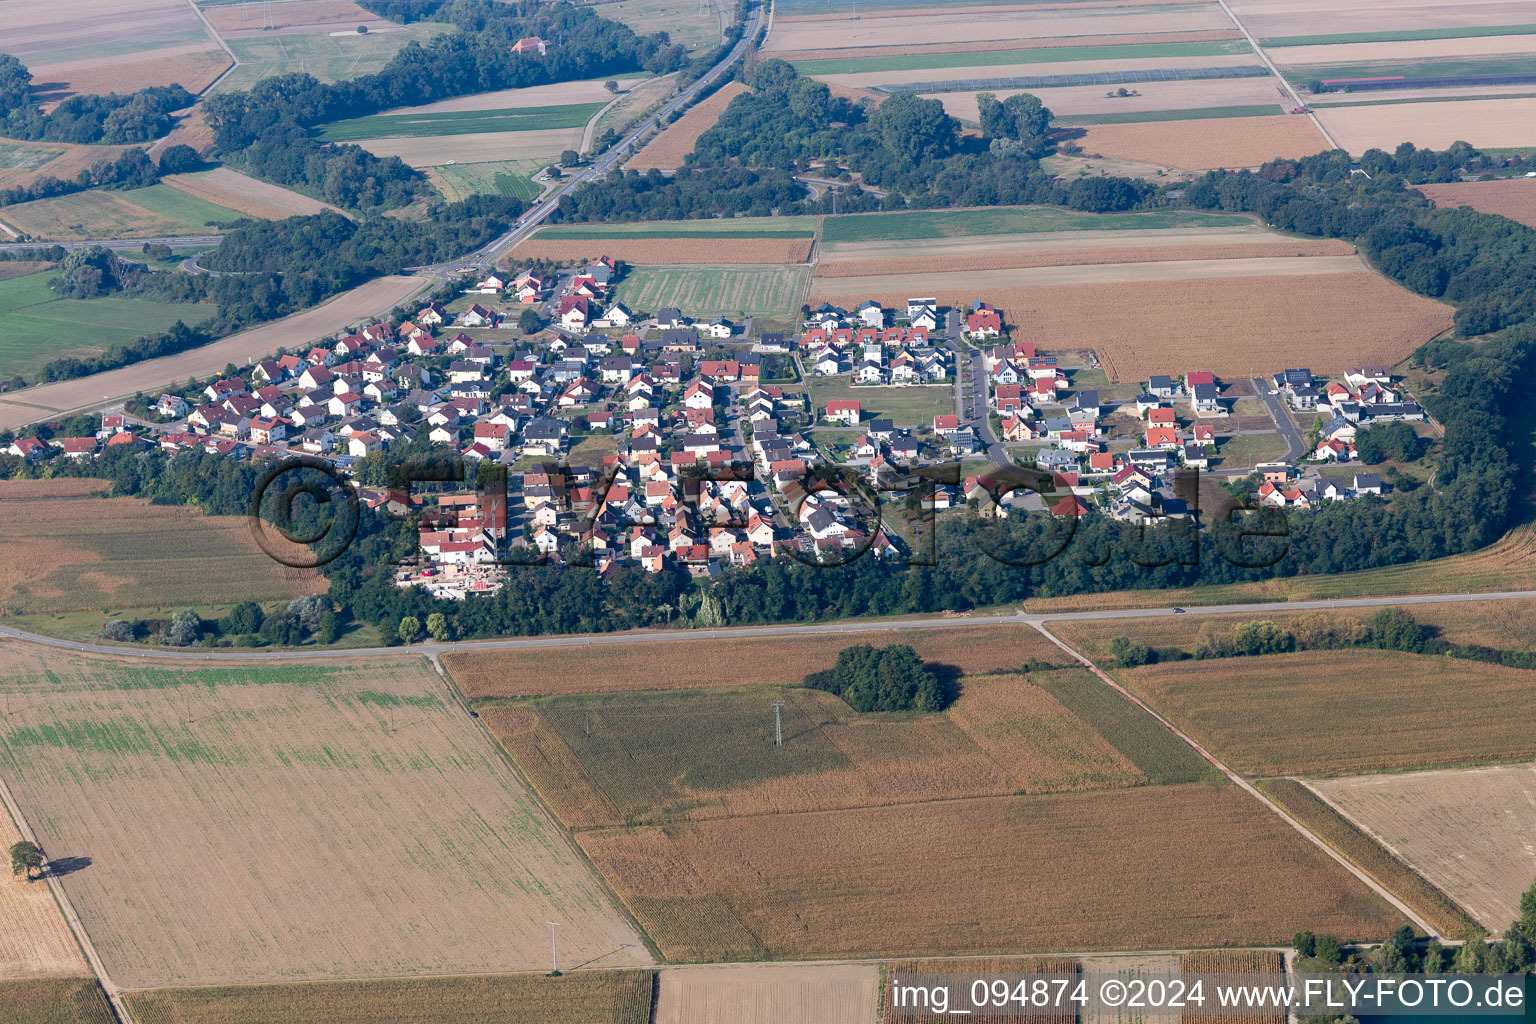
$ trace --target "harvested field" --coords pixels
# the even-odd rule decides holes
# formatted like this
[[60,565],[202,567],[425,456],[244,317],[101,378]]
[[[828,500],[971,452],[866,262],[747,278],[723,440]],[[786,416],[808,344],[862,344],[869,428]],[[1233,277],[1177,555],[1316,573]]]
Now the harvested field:
[[86,656],[61,659],[42,648],[7,642],[0,690],[11,706],[0,741],[0,768],[45,848],[55,857],[90,857],[92,864],[61,879],[114,979],[127,988],[541,970],[548,965],[549,919],[562,921],[561,950],[576,964],[600,958],[615,968],[650,962],[640,938],[611,904],[575,851],[425,660],[413,657],[314,664],[238,663],[190,668]]
[[[579,842],[669,958],[676,960],[966,954],[1009,949],[1120,949],[1267,944],[1288,940],[1298,920],[1345,937],[1382,937],[1400,919],[1362,885],[1234,786],[1191,786],[955,801],[822,813],[776,815],[579,834]],[[918,863],[940,867],[948,883],[936,886],[933,872],[912,870]],[[1144,912],[1125,914],[1126,892],[1136,893]]]
[[1414,186],[1439,206],[1450,208],[1467,205],[1480,212],[1501,215],[1531,227],[1536,227],[1536,179],[1515,178],[1493,181],[1432,184]]
[[356,144],[379,156],[397,156],[413,167],[440,166],[446,164],[514,160],[541,160],[552,163],[563,150],[579,148],[582,135],[581,127],[542,130],[487,132],[467,134],[432,136],[412,136],[356,140]]
[[[0,982],[27,978],[74,977],[89,973],[89,968],[46,882],[40,879],[28,882],[24,877],[6,872],[0,879]],[[7,850],[22,837],[5,808],[0,806],[0,848]],[[0,997],[8,1011],[12,1004]],[[0,983],[0,996],[6,987]]]
[[1471,770],[1423,772],[1306,781],[1307,786],[1466,909],[1481,924],[1497,934],[1521,916],[1519,898],[1536,872],[1536,852],[1530,839],[1536,832],[1536,767],[1525,765]]
[[96,979],[92,977],[0,981],[0,1005],[4,1006],[6,1024],[117,1024],[117,1019]]
[[920,9],[893,11],[879,17],[852,17],[846,14],[826,19],[777,18],[763,48],[765,55],[778,56],[779,51],[802,51],[908,45],[917,40],[927,43],[968,43],[977,39],[1012,40],[1071,36],[1122,35],[1215,30],[1228,31],[1233,26],[1218,6],[1213,4],[1146,11],[1116,7],[1069,11],[1000,6],[959,10],[947,9],[941,13]]
[[[1235,78],[1136,83],[1135,89],[1139,95],[1124,97],[1106,95],[1106,88],[1100,85],[1051,87],[1025,90],[1017,89],[990,90],[1001,99],[1019,92],[1028,92],[1039,97],[1058,117],[1085,114],[1151,112],[1185,109],[1271,104],[1275,113],[1283,112],[1286,96],[1278,81],[1272,77]],[[939,99],[951,115],[975,124],[979,116],[975,90],[925,94],[925,98]]]
[[[1074,347],[1094,349],[1113,381],[1134,381],[1190,362],[1207,366],[1220,377],[1246,377],[1256,368],[1252,349],[1230,344],[1233,338],[1250,339],[1264,348],[1264,361],[1309,366],[1321,374],[1339,373],[1348,365],[1366,361],[1394,366],[1418,347],[1451,326],[1451,307],[1416,295],[1371,272],[1243,278],[1230,276],[1178,281],[1121,281],[1108,288],[1097,283],[987,288],[987,298],[1025,328],[1024,337],[1049,345],[1051,339],[1071,337]],[[813,283],[811,302],[870,299],[894,306],[913,294],[938,295],[940,303],[955,305],[973,300],[977,286],[937,287],[932,277],[887,278],[878,291],[847,286],[855,278]],[[1345,344],[1336,331],[1343,321],[1359,325]]]
[[1530,671],[1452,659],[1372,650],[1305,652],[1249,658],[1163,664],[1116,672],[1129,688],[1238,772],[1260,775],[1374,770],[1516,760],[1536,756],[1536,710],[1527,698],[1535,676]]
[[1376,33],[1397,29],[1422,31],[1442,27],[1514,25],[1529,21],[1530,6],[1522,0],[1466,0],[1462,2],[1436,2],[1407,5],[1386,0],[1352,0],[1345,6],[1323,0],[1233,0],[1230,5],[1234,13],[1254,35],[1262,38],[1350,32]]
[[[1411,907],[1441,934],[1450,937],[1467,937],[1478,932],[1481,926],[1448,896],[1374,838],[1316,794],[1307,784],[1292,778],[1260,780],[1257,784],[1262,791],[1331,847]],[[1363,781],[1359,777],[1325,783]],[[1410,780],[1415,776],[1391,776]]]
[[[962,43],[924,43],[871,47],[834,48],[797,51],[774,51],[774,58],[792,62],[815,60],[843,60],[931,55],[940,59],[952,54],[1004,51],[1027,47],[1031,49],[1075,49],[1084,45],[1082,37],[1044,37],[1028,39],[974,40]],[[1099,47],[1120,46],[1142,46],[1243,40],[1242,34],[1234,29],[1185,32],[1167,32],[1136,34],[1100,34],[1092,37],[1092,44]]]
[[1032,658],[1064,664],[1067,656],[1037,632],[1024,626],[956,626],[848,632],[837,630],[786,637],[730,637],[728,630],[711,639],[667,638],[666,643],[625,645],[586,645],[519,650],[514,658],[495,651],[453,651],[441,656],[461,690],[469,699],[740,686],[753,684],[799,686],[807,673],[831,667],[840,649],[857,644],[884,645],[899,643],[912,646],[925,661],[955,666],[963,675],[1015,669]]
[[[50,176],[69,181],[101,159],[115,159],[131,146],[113,146],[75,145],[58,142],[30,142],[0,138],[0,188],[12,188],[31,184],[40,178]],[[6,212],[15,207],[5,207]]]
[[[324,591],[326,584],[313,570],[291,569],[274,561],[257,545],[243,516],[207,516],[194,507],[151,504],[147,499],[71,496],[72,487],[49,488],[30,482],[19,490],[13,482],[0,483],[0,554],[0,611],[7,615],[73,611],[163,610],[167,615],[184,607],[229,602],[229,580],[241,580],[240,600],[271,601]],[[103,492],[111,487],[106,481],[87,481]]]
[[[543,699],[529,704],[480,705],[481,715],[564,823],[573,829],[872,806],[966,797],[1116,788],[1144,784],[1147,777],[1047,692],[1016,675],[965,676],[960,698],[944,713],[912,716],[860,714],[834,695],[809,689],[760,687],[705,691],[657,691]],[[773,719],[761,712],[774,700],[783,701],[784,746],[773,745]]]
[[1530,126],[1536,119],[1536,97],[1517,98],[1390,104],[1349,107],[1321,107],[1315,112],[1324,126],[1350,153],[1359,154],[1370,148],[1394,149],[1405,140],[1424,148],[1444,149],[1459,139],[1479,148],[1524,147],[1534,142]]
[[705,268],[685,266],[645,266],[632,268],[614,287],[614,298],[635,310],[651,311],[674,306],[691,316],[715,316],[765,315],[786,318],[803,303],[810,272],[807,267],[796,265],[716,265]]
[[392,25],[349,0],[285,0],[279,3],[200,3],[200,10],[217,31],[224,33],[264,30],[269,24],[274,31],[310,28],[321,32],[337,26],[352,29],[361,24],[369,25],[370,33],[383,29],[387,31]]
[[681,166],[688,155],[692,153],[699,137],[715,124],[732,99],[749,89],[744,84],[733,81],[723,86],[704,100],[693,106],[676,121],[652,139],[624,164],[627,169],[647,170],[651,169],[674,170]]
[[[1079,232],[1149,232],[1176,229],[1207,231],[1234,228],[1263,232],[1252,216],[1198,213],[1194,211],[1166,210],[1113,214],[1078,213],[1058,207],[1024,206],[885,213],[855,214],[827,217],[823,221],[822,244],[827,250],[843,253],[850,244],[871,242],[950,239],[963,240],[972,236],[1029,235],[1051,234],[1063,237],[1077,237]],[[1146,236],[1161,240],[1164,236],[1160,234]]]
[[659,972],[655,1024],[809,1024],[868,1024],[875,1019],[878,996],[878,969],[873,965],[741,965],[669,968]]
[[[419,106],[393,108],[383,113],[391,115],[429,114],[598,103],[607,104],[616,96],[603,88],[603,81],[594,79],[478,93],[450,98]],[[649,80],[631,77],[616,79],[621,93]]]
[[383,312],[421,291],[427,282],[415,277],[387,276],[369,282],[296,315],[229,336],[214,343],[172,356],[162,357],[81,379],[44,385],[0,396],[0,430],[15,428],[103,402],[104,394],[116,399],[161,388],[174,381],[218,373],[231,361],[238,365],[273,354],[279,347],[297,347],[310,341],[328,337],[354,323]]
[[481,1024],[493,1020],[535,1020],[543,1024],[648,1024],[654,985],[654,972],[580,970],[557,979],[536,975],[489,975],[473,977],[327,982],[298,984],[155,990],[131,993],[126,1000],[137,1019],[147,1024],[336,1024],[340,1022],[386,1022],[429,1021],[433,1024]]
[[[1130,71],[1252,66],[1256,58],[1250,50],[1246,53],[1162,56],[1105,55],[1101,58],[1075,58],[1064,53],[1059,60],[1038,59],[1050,55],[1051,51],[1024,51],[1030,55],[1029,61],[946,67],[925,66],[885,70],[874,69],[847,71],[847,62],[828,62],[824,69],[815,73],[817,79],[850,88],[871,89],[888,85],[1015,77],[1107,73]],[[1097,47],[1084,49],[1097,53]]]
[[[388,29],[361,34],[346,30],[335,36],[327,32],[262,32],[259,23],[251,30],[226,35],[226,41],[241,63],[216,87],[218,92],[248,90],[262,78],[295,72],[311,74],[323,83],[349,80],[380,71],[395,54],[412,42],[424,41],[452,29],[442,22],[418,22],[408,25],[391,24],[370,19],[364,22]],[[355,29],[357,21],[343,28]]]
[[1276,158],[1300,158],[1326,150],[1329,146],[1308,117],[1282,116],[1099,125],[1086,128],[1079,142],[1085,152],[1191,170],[1255,167]]
[[[882,264],[919,255],[940,261],[973,255],[1004,256],[1011,254],[1061,253],[1063,258],[1097,263],[1097,250],[1132,252],[1173,247],[1205,250],[1211,258],[1225,257],[1228,246],[1239,252],[1280,242],[1311,246],[1322,240],[1292,238],[1270,231],[1254,221],[1244,219],[1209,227],[1139,225],[1107,218],[1090,221],[1064,222],[1063,227],[1081,226],[1076,230],[1026,230],[1011,234],[993,234],[982,224],[960,234],[929,232],[923,228],[947,229],[950,225],[942,219],[934,224],[911,222],[912,231],[883,232],[880,221],[868,224],[869,231],[847,232],[848,227],[867,227],[839,222],[832,226],[833,232],[855,236],[848,240],[822,241],[820,263],[879,260]],[[885,234],[912,234],[911,238],[885,238]],[[1319,255],[1344,254],[1337,249]],[[867,233],[869,241],[858,238]],[[1131,259],[1111,262],[1135,262]]]
[[165,176],[161,182],[188,194],[249,216],[270,219],[280,219],[290,216],[315,214],[328,210],[340,213],[344,212],[330,205],[301,194],[251,177],[226,167],[219,167],[209,171]]
[[[1519,54],[1536,52],[1536,36],[1521,34],[1515,35],[1373,42],[1356,42],[1286,47],[1274,56],[1277,63],[1289,70],[1293,65],[1328,64],[1346,64],[1369,61],[1427,59],[1462,56]],[[1297,74],[1305,74],[1305,67],[1297,67]]]
[[8,260],[10,261],[0,261],[0,281],[5,281],[40,273],[53,269],[57,265],[49,262],[40,261]]
[[233,63],[224,51],[205,42],[156,52],[152,55],[132,55],[140,59],[87,60],[33,67],[32,97],[47,110],[73,95],[103,95],[113,92],[130,93],[146,87],[179,84],[194,94],[200,93]]
[[162,184],[120,192],[91,190],[6,206],[0,213],[6,223],[39,239],[58,240],[208,234],[210,223],[219,224],[239,219],[239,212]]
[[102,60],[127,54],[138,54],[192,44],[208,45],[210,39],[189,4],[175,0],[73,0],[63,4],[9,4],[6,9],[5,51],[20,57],[30,68],[80,60]]
[[543,259],[560,261],[581,259],[607,255],[632,265],[661,264],[681,265],[698,264],[756,264],[801,263],[809,259],[813,236],[799,238],[740,238],[722,237],[706,240],[698,238],[659,239],[643,238],[619,238],[567,240],[533,238],[516,245],[510,254],[513,260]]
[[[815,279],[869,276],[952,272],[1111,264],[1129,265],[1140,263],[1284,258],[1353,255],[1356,249],[1350,243],[1333,239],[1297,239],[1293,241],[1256,242],[1251,244],[1232,244],[1093,249],[1084,247],[1064,250],[1018,251],[999,254],[974,253],[960,254],[957,247],[947,247],[952,254],[903,259],[853,260],[818,263],[814,273]],[[928,247],[907,243],[901,246],[909,252]],[[1235,243],[1253,237],[1239,235],[1229,240]]]
[[[1298,257],[1293,251],[1290,255],[1241,259],[1226,258],[1079,264],[1071,265],[1034,265],[1029,267],[910,275],[927,281],[926,292],[914,279],[909,293],[939,294],[941,304],[959,307],[964,301],[952,298],[969,282],[972,292],[984,292],[989,296],[1005,291],[1025,287],[1163,282],[1234,281],[1250,277],[1268,280],[1297,276],[1319,281],[1335,275],[1359,275],[1365,267],[1356,255],[1342,255]],[[889,289],[903,281],[894,275],[873,274],[864,276],[834,277],[835,285],[819,278],[813,284],[813,301],[831,296],[862,296],[879,291],[890,295]]]
[[666,30],[672,43],[685,46],[696,55],[702,48],[718,46],[722,39],[721,15],[729,9],[718,3],[700,3],[696,0],[624,0],[624,2],[607,4],[598,8],[602,16],[629,26],[639,35]]
[[[915,1024],[943,1024],[952,1017],[948,1014],[928,1014],[904,1012],[899,1016],[895,1014],[893,986],[898,978],[908,975],[934,975],[953,974],[991,976],[1022,974],[1050,975],[1075,981],[1082,969],[1078,961],[1064,958],[1004,957],[999,956],[961,959],[933,959],[898,961],[882,965],[885,976],[890,979],[882,988],[882,1019],[911,1021]],[[1041,1024],[1078,1024],[1078,1012],[1069,1009],[1057,1014],[1030,1014]],[[1017,1014],[977,1014],[966,1011],[971,1024],[1003,1024],[1019,1019]]]

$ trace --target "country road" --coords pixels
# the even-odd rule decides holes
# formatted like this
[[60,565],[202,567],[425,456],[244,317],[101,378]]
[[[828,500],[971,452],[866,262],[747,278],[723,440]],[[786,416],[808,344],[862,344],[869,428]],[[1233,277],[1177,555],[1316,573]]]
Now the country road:
[[1287,612],[1372,607],[1536,599],[1536,590],[1479,593],[1435,594],[1274,602],[1261,602],[1034,614],[1021,611],[1012,614],[848,621],[817,624],[731,627],[702,630],[672,630],[497,639],[440,643],[430,641],[409,646],[314,650],[232,651],[183,650],[86,643],[44,636],[0,625],[0,636],[70,651],[167,660],[204,661],[296,661],[341,659],[384,655],[419,654],[434,658],[449,652],[638,644],[696,640],[733,640],[756,637],[851,634],[915,628],[934,629],[1013,624],[1028,627],[1060,622],[1150,618],[1183,614],[1199,616],[1283,611]]

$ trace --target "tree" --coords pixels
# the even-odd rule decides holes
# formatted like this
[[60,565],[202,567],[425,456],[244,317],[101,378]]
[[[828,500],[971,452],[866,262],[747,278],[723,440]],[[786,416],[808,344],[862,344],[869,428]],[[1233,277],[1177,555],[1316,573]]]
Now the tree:
[[1000,103],[992,93],[981,93],[977,95],[979,118],[984,136],[995,139],[1007,139],[1020,143],[1031,157],[1043,155],[1049,149],[1048,138],[1053,114],[1036,96],[1026,93],[1015,94]]
[[449,638],[449,631],[445,616],[440,612],[433,612],[427,616],[426,627],[427,631],[437,642],[446,642]]
[[1300,956],[1311,957],[1316,954],[1316,936],[1310,931],[1298,931],[1293,937],[1293,948]]
[[257,633],[266,618],[259,604],[251,601],[245,601],[234,606],[221,625],[222,633],[232,635]]
[[1129,668],[1147,664],[1152,658],[1152,652],[1148,646],[1121,635],[1113,638],[1111,642],[1111,651],[1120,666]]
[[518,325],[525,335],[532,335],[537,333],[543,328],[543,324],[537,312],[531,308],[525,308],[518,317]]
[[936,675],[928,669],[910,646],[893,644],[879,649],[867,644],[842,649],[833,669],[809,674],[805,678],[805,686],[837,693],[854,709],[862,712],[915,710],[928,712],[942,710],[948,698]]
[[195,170],[201,166],[202,162],[196,150],[185,144],[177,144],[169,147],[162,153],[159,159],[159,169],[162,174],[174,174]]
[[618,81],[609,79],[611,80],[604,81],[603,88],[611,94],[617,94],[619,90]]
[[578,165],[581,161],[581,156],[578,151],[571,149],[564,149],[561,154],[560,161],[561,165],[569,167]]
[[401,618],[398,628],[397,633],[401,641],[408,644],[413,642],[421,635],[422,627],[418,617],[408,615]]
[[13,876],[25,872],[27,880],[31,881],[40,874],[44,861],[43,850],[33,842],[23,840],[12,845],[10,851]]
[[129,622],[122,620],[112,620],[105,624],[102,632],[105,639],[120,642],[131,642],[134,638],[134,628]]
[[1520,901],[1520,919],[1524,933],[1528,936],[1536,936],[1536,880],[1522,893]]
[[885,148],[897,155],[916,163],[948,156],[957,147],[959,122],[945,112],[942,102],[904,93],[888,97],[870,118],[869,124],[878,134]]
[[165,643],[175,646],[189,646],[200,639],[203,624],[198,614],[193,609],[183,609],[175,614],[165,629],[163,639]]
[[1316,957],[1328,963],[1338,963],[1342,956],[1342,947],[1338,938],[1328,934],[1316,935]]

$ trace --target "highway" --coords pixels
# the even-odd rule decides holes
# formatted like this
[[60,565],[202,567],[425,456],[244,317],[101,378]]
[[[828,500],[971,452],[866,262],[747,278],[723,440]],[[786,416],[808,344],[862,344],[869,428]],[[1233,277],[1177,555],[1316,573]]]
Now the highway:
[[906,618],[689,630],[684,629],[497,639],[440,643],[430,641],[410,646],[312,650],[300,649],[231,651],[85,643],[40,635],[0,625],[0,636],[69,651],[175,661],[306,661],[421,653],[430,657],[457,651],[502,650],[642,644],[697,640],[735,640],[758,637],[852,634],[917,628],[938,629],[1012,624],[1028,628],[1060,622],[1150,618],[1184,614],[1199,616],[1230,614],[1287,612],[1534,599],[1536,590],[1498,592],[1414,595],[1150,608],[1112,609],[1034,614],[1022,610],[1009,614]]
[[216,246],[222,241],[222,235],[211,235],[168,237],[155,237],[102,240],[89,240],[62,242],[16,242],[0,244],[0,252],[11,251],[45,249],[57,246],[69,250],[99,246],[114,250],[141,250],[145,244],[163,244],[172,248],[188,248],[204,246]]

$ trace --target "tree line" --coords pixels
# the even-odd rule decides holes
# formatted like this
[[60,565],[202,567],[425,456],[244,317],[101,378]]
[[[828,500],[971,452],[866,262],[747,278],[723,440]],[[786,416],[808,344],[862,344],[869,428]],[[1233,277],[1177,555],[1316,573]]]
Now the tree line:
[[72,95],[45,115],[31,96],[32,74],[18,57],[0,52],[0,135],[16,139],[54,141],[77,144],[121,144],[145,142],[161,137],[172,127],[171,113],[191,106],[196,98],[180,85],[146,87],[130,94]]

